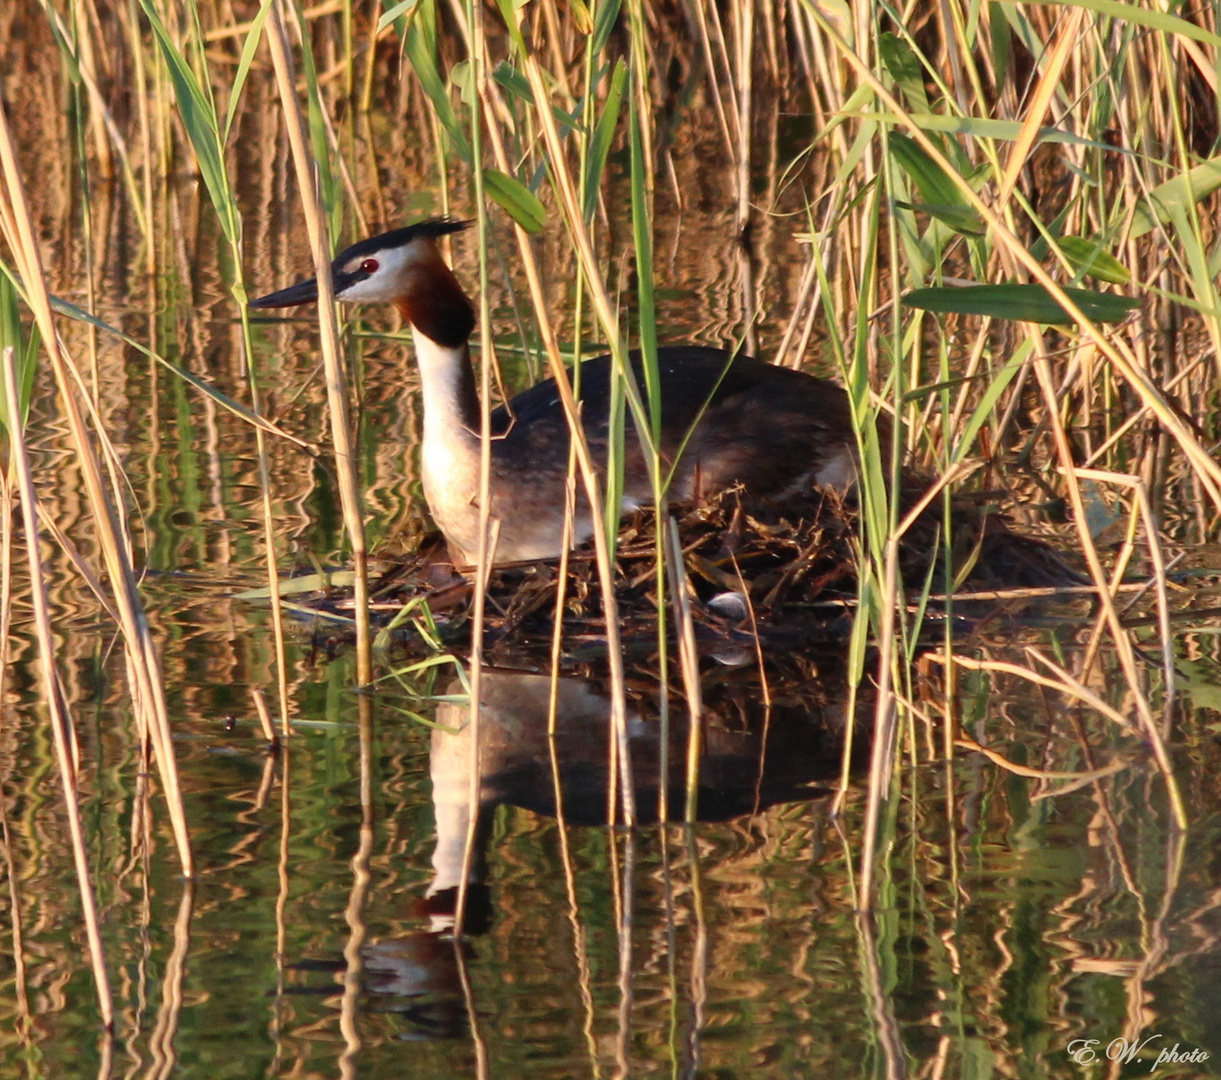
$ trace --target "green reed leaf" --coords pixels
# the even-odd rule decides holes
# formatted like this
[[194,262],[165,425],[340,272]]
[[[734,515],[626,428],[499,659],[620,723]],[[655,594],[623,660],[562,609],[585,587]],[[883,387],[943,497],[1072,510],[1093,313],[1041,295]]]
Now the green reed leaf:
[[518,10],[525,5],[525,0],[497,0],[500,11],[515,52],[520,55],[526,53],[526,45],[519,28]]
[[469,60],[461,60],[453,64],[449,70],[449,81],[458,90],[460,99],[468,108],[475,108],[478,103],[477,92],[474,81],[474,68]]
[[618,124],[624,90],[627,81],[628,67],[622,58],[616,62],[601,115],[598,119],[587,151],[583,213],[586,220],[592,220],[597,206],[597,198],[609,153]]
[[1175,209],[1182,209],[1200,201],[1221,187],[1221,157],[1215,157],[1159,185],[1138,201],[1129,235],[1133,240],[1153,230],[1157,225],[1169,222]]
[[1029,340],[1023,339],[1003,366],[991,374],[985,382],[981,395],[966,423],[955,436],[953,460],[958,461],[971,452],[978,435],[998,404],[1004,391],[1009,387],[1027,361],[1034,347]]
[[568,9],[572,15],[578,34],[589,35],[593,29],[593,19],[588,5],[582,0],[569,0]]
[[386,9],[379,18],[376,29],[379,35],[386,27],[411,13],[417,6],[420,0],[399,0],[401,1]]
[[1062,236],[1057,242],[1061,250],[1076,270],[1098,280],[1116,284],[1128,284],[1131,280],[1131,272],[1106,250],[1100,241],[1074,236]]
[[1056,6],[1073,6],[1108,16],[1120,21],[1143,26],[1169,34],[1185,37],[1221,49],[1221,36],[1179,17],[1159,10],[1142,8],[1125,0],[1072,0]]
[[413,69],[432,105],[437,117],[462,159],[469,164],[473,158],[470,143],[453,107],[445,80],[442,76],[435,59],[435,39],[426,33],[421,25],[423,20],[416,18],[409,25],[404,43],[404,50]]
[[493,70],[492,76],[496,83],[504,88],[515,97],[530,106],[534,104],[533,95],[528,81],[521,71],[506,60],[502,60]]
[[[350,570],[334,570],[336,571],[310,574],[293,577],[281,577],[278,583],[278,594],[282,597],[317,592],[330,589],[351,588],[355,580],[355,573]],[[267,586],[243,590],[230,595],[235,599],[246,601],[267,600],[271,599],[271,588]]]
[[906,98],[912,110],[926,114],[931,110],[924,82],[924,70],[919,57],[906,40],[890,32],[879,35],[877,46],[879,56],[891,76]]
[[985,232],[982,226],[982,220],[972,207],[964,205],[943,205],[920,203],[913,203],[897,200],[895,204],[901,208],[926,214],[942,222],[955,231],[965,235],[982,236]]
[[230,91],[229,104],[223,128],[222,143],[227,145],[243,87],[262,38],[263,27],[268,13],[274,0],[263,0],[253,20],[243,45],[242,51]]
[[232,193],[225,167],[222,142],[214,103],[184,54],[175,44],[152,0],[140,0],[141,7],[152,28],[171,78],[182,123],[194,150],[202,178],[217,211],[222,230],[231,245],[237,244],[237,217],[231,211],[233,207]]
[[1011,55],[1013,34],[1011,28],[1002,11],[999,3],[992,0],[988,5],[990,14],[989,23],[991,32],[989,44],[997,86],[1005,85],[1008,75]]
[[[1026,321],[1047,324],[1071,324],[1074,320],[1041,284],[1002,283],[961,287],[932,287],[915,290],[901,298],[904,305],[934,312],[987,316],[1016,321]],[[1064,291],[1092,322],[1120,322],[1141,303],[1138,299],[1066,286]]]
[[142,342],[130,336],[88,311],[68,301],[52,296],[51,301],[53,311],[70,318],[91,325],[114,336],[132,348],[156,362],[173,374],[189,384],[238,417],[272,434],[307,449],[309,444],[279,428],[262,416],[193,373],[175,364]]
[[595,16],[593,33],[592,50],[595,56],[600,54],[605,47],[617,22],[621,8],[621,0],[608,0],[604,3],[599,3]]
[[[28,340],[25,335],[20,315],[17,290],[9,276],[9,267],[3,267],[4,272],[0,274],[0,350],[11,347],[16,367],[20,414],[23,425],[28,417],[36,372],[40,335],[36,324],[31,324]],[[0,379],[0,433],[7,430],[8,403],[3,379]],[[7,462],[0,458],[0,470],[4,469]]]
[[[313,49],[307,48],[300,51],[301,73],[305,88],[307,124],[312,148],[320,195],[328,217],[329,232],[335,236],[341,231],[343,222],[343,193],[342,184],[333,162],[325,115],[328,107],[323,100]],[[302,11],[296,8],[301,40],[309,40],[309,27]]]
[[958,186],[939,164],[932,159],[915,141],[902,133],[892,132],[888,140],[888,145],[895,160],[912,181],[922,198],[922,203],[915,206],[962,234],[983,236],[986,231],[982,217],[962,198]]
[[488,167],[483,170],[485,188],[489,196],[528,232],[535,234],[541,232],[546,222],[546,211],[539,199],[520,181],[496,169]]
[[[662,405],[656,317],[655,276],[651,212],[648,183],[651,164],[645,156],[642,122],[636,98],[633,94],[630,100],[629,125],[632,225],[635,254],[639,343],[646,393],[648,416],[654,441],[660,442]],[[654,496],[659,498],[662,492],[655,486]]]
[[[493,71],[492,76],[496,83],[506,89],[509,93],[523,102],[528,108],[533,109],[535,102],[528,81],[521,71],[507,61],[501,61]],[[575,130],[583,133],[584,129],[575,116],[564,111],[560,106],[552,104],[551,108],[552,114],[562,133],[566,135]],[[451,73],[451,78],[458,84],[457,77]],[[455,65],[453,72],[461,65]],[[466,97],[464,88],[464,102]]]
[[[842,119],[872,120],[892,125],[898,125],[910,121],[922,130],[1004,141],[1015,141],[1021,134],[1023,126],[1020,122],[988,118],[927,113],[912,113],[905,117],[884,110],[862,111],[852,108],[850,101],[835,117]],[[1040,127],[1035,144],[1054,143],[1094,148],[1111,153],[1125,153],[1124,149],[1096,139],[1091,139],[1053,127]]]

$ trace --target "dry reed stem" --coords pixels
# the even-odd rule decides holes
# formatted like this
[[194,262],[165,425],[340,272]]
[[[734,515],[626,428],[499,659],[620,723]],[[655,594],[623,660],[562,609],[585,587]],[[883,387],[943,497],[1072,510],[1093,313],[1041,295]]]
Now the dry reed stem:
[[1044,118],[1059,87],[1061,77],[1073,50],[1078,44],[1078,37],[1085,12],[1084,7],[1074,7],[1067,18],[1054,48],[1043,59],[1043,69],[1033,95],[1028,104],[1024,121],[1011,149],[1007,165],[997,188],[997,204],[1009,210],[1011,195],[1037,141]]
[[[1007,662],[977,659],[955,654],[952,660],[956,665],[971,669],[1012,675],[1067,695],[1091,707],[1118,725],[1121,729],[1130,730],[1132,725],[1128,719],[1058,665],[1033,648],[1029,648],[1025,651],[1030,658],[1053,673],[1055,678],[1038,674],[1033,668],[1026,668]],[[1178,829],[1185,829],[1187,824],[1186,811],[1161,733],[1156,725],[1143,727],[1143,733],[1150,743],[1155,761],[1166,785],[1173,819]],[[931,654],[930,659],[935,662],[944,662],[944,657]]]
[[557,572],[557,583],[549,671],[547,714],[547,742],[561,864],[563,868],[569,921],[583,1017],[582,1029],[590,1059],[592,1076],[598,1077],[598,1048],[594,1033],[595,1009],[586,935],[581,915],[576,883],[576,871],[572,853],[568,826],[565,816],[563,786],[558,743],[556,739],[561,665],[564,599],[566,594],[576,492],[575,480],[576,462],[575,451],[570,444],[564,519],[561,536],[561,551]]
[[[560,848],[560,860],[563,870],[569,923],[572,930],[572,947],[576,968],[583,1019],[582,1029],[591,1063],[591,1076],[598,1077],[598,1045],[594,1034],[595,1010],[588,942],[581,914],[577,885],[577,875],[564,808],[563,786],[555,724],[560,676],[558,655],[552,654],[548,706],[548,754],[551,772],[557,836]],[[557,612],[557,641],[560,618]]]
[[[8,883],[9,905],[8,917],[11,925],[13,980],[17,1020],[16,1027],[20,1042],[28,1052],[31,1048],[32,1017],[27,986],[27,969],[24,952],[23,912],[12,834],[9,824],[6,792],[0,789],[0,841],[4,849],[4,865]],[[5,595],[0,602],[8,600]]]
[[75,570],[82,578],[104,612],[117,624],[121,618],[111,598],[106,592],[103,584],[70,537],[65,534],[57,521],[53,517],[48,517],[42,522]]
[[[1117,759],[1108,765],[1083,772],[1044,770],[1017,764],[965,735],[959,734],[953,741],[954,745],[981,754],[1000,767],[1013,774],[1026,778],[1048,781],[1059,780],[1069,781],[1076,786],[1094,781],[1131,767],[1131,760]],[[1055,792],[1041,793],[1038,797],[1044,797],[1049,794],[1063,794],[1076,788],[1061,788]]]
[[[731,551],[730,556],[731,564],[738,582],[738,591],[743,599],[750,628],[756,663],[760,681],[760,701],[765,711],[765,717],[769,717],[773,702],[766,666],[766,662],[755,607],[750,594],[750,589],[743,575],[736,556]],[[764,728],[764,738],[765,742],[769,722],[765,719]]]
[[[14,965],[14,989],[16,998],[19,1034],[24,1045],[28,1046],[31,1024],[24,951],[22,908],[12,837],[9,827],[7,792],[0,785],[0,840],[3,844],[10,899],[9,917],[12,929],[12,957]],[[12,611],[13,527],[15,520],[15,493],[6,463],[0,465],[0,716],[4,709],[9,671],[10,633]]]
[[318,314],[329,411],[344,524],[352,549],[355,580],[355,620],[357,639],[357,682],[363,687],[372,682],[371,629],[369,609],[367,555],[362,506],[351,430],[346,379],[340,349],[333,283],[330,272],[332,255],[325,209],[315,175],[315,164],[295,88],[284,10],[286,0],[273,0],[265,32],[271,54],[313,258],[318,289]]
[[374,842],[374,824],[372,795],[373,745],[372,698],[363,692],[358,697],[359,762],[361,815],[358,846],[351,859],[352,883],[344,913],[344,919],[349,931],[343,950],[345,965],[339,1015],[339,1028],[344,1044],[339,1060],[340,1076],[347,1080],[356,1077],[363,1041],[359,1026],[360,1006],[363,996],[364,947],[368,938],[368,928],[365,918],[365,905],[372,882],[370,863]]
[[[97,539],[103,554],[118,610],[135,710],[145,740],[151,740],[183,870],[188,877],[193,876],[193,862],[157,653],[137,589],[126,533],[118,533],[116,504],[122,503],[122,491],[107,492],[92,437],[72,387],[81,378],[63,350],[56,330],[39,250],[4,106],[0,101],[0,171],[4,176],[7,201],[0,199],[0,227],[12,251],[58,387],[66,424],[71,434],[82,479],[94,517]],[[104,446],[109,446],[100,425],[95,431]]]
[[[468,799],[470,807],[454,916],[453,933],[456,941],[463,935],[470,878],[475,859],[479,818],[481,779],[480,739],[481,725],[484,618],[485,614],[488,582],[493,566],[500,533],[500,520],[489,516],[490,499],[486,497],[487,479],[485,474],[483,485],[482,517],[475,582],[472,600],[472,624],[470,649],[469,704],[469,733]],[[489,428],[485,395],[484,402],[485,465],[487,443],[486,438]]]
[[[1186,811],[1161,730],[1151,717],[1146,718],[1144,711],[1139,710],[1144,735],[1151,746],[1154,757],[1166,786],[1175,823],[1180,829],[1186,829],[1188,822]],[[1027,655],[1059,677],[1074,695],[1084,699],[1085,687],[1058,665],[1035,649],[1027,648]],[[1131,686],[1130,690],[1138,706],[1144,702],[1137,687]],[[1127,727],[1127,721],[1120,721],[1121,726]],[[1095,701],[1100,700],[1095,695],[1091,695]]]
[[[1109,590],[1103,587],[1106,579],[1090,530],[1071,447],[1061,419],[1041,331],[1033,325],[1027,325],[1026,333],[1034,354],[1034,369],[1047,406],[1048,421],[1069,493],[1069,497],[1086,561],[1097,584],[1102,612],[1100,618],[1108,624],[1125,675],[1134,695],[1142,723],[1147,727],[1153,727],[1152,713],[1144,696],[1139,690],[1139,678],[1130,638],[1123,630]],[[1023,147],[1027,153],[1033,147],[1035,135],[1059,83],[1071,46],[1076,45],[1077,31],[1085,9],[1078,8],[1060,27],[1059,40],[1049,56],[1036,88],[1036,92],[1001,184],[999,202],[1007,219],[1012,223],[1012,205],[1009,199],[1024,161],[1017,156]],[[1021,255],[1013,246],[1007,244],[1000,250],[1006,262]]]
[[[1153,574],[1140,587],[1142,593],[1152,587],[1155,593],[1159,633],[1161,637],[1164,685],[1163,690],[1167,708],[1173,703],[1175,684],[1174,657],[1166,573],[1167,568],[1147,487],[1140,477],[1091,469],[1077,469],[1080,479],[1125,486],[1130,490],[1136,504],[1137,514],[1132,515],[1130,534],[1140,526],[1144,532]],[[1113,571],[1110,593],[1117,594],[1135,546],[1130,539],[1124,546]],[[1087,647],[1084,670],[1088,671],[1100,645],[1100,635],[1096,627]],[[1168,714],[1164,719],[1162,735],[1167,736]]]
[[[256,812],[260,812],[266,808],[275,778],[275,763],[277,755],[275,752],[269,752],[264,755],[262,765],[262,772],[259,785],[253,801],[253,807]],[[278,751],[280,745],[278,741],[269,747],[269,751]],[[270,716],[267,717],[270,723]]]
[[[92,51],[92,38],[88,32],[83,32],[75,37],[82,51],[77,57],[77,69],[85,86],[91,108],[101,121],[101,127],[93,126],[99,171],[107,179],[113,176],[109,140],[114,144],[119,156],[123,180],[131,195],[131,206],[142,236],[147,239],[150,235],[149,221],[145,213],[140,187],[137,183],[126,142],[116,122],[97,81],[95,60]],[[54,22],[57,32],[65,43],[74,39],[65,25],[61,15],[53,8],[48,0],[42,0],[47,17]]]
[[[7,462],[0,463],[0,709],[3,709],[10,667],[10,633],[12,613],[13,528],[16,508],[15,493]],[[0,809],[3,809],[4,793],[0,789]]]
[[[64,43],[74,42],[78,50],[75,59],[82,78],[89,89],[92,107],[96,109],[101,106],[101,114],[109,115],[97,91],[95,73],[98,67],[94,50],[93,32],[97,27],[96,19],[89,18],[95,13],[93,7],[85,0],[70,0],[73,11],[73,21],[78,32],[74,34],[69,33],[58,13],[53,11]],[[104,178],[109,179],[114,175],[113,163],[104,128],[95,122],[87,125],[93,138],[99,170]]]
[[[1035,369],[1044,398],[1049,406],[1049,424],[1055,440],[1058,456],[1062,464],[1061,473],[1065,479],[1083,553],[1095,582],[1099,585],[1098,600],[1111,633],[1114,646],[1143,725],[1152,732],[1155,726],[1150,706],[1143,693],[1131,638],[1122,626],[1101,560],[1088,525],[1088,517],[1069,441],[1059,413],[1055,408],[1055,396],[1048,363],[1040,340],[1034,342],[1036,352]],[[1167,771],[1165,779],[1173,788],[1173,774]],[[1165,765],[1164,752],[1158,756],[1159,764]],[[1179,822],[1185,826],[1185,819]]]
[[[704,5],[700,0],[693,4],[699,28],[699,41],[703,52],[709,89],[719,122],[727,153],[732,156],[735,148],[735,138],[730,129],[730,123],[720,87]],[[735,115],[734,131],[737,128]]]
[[[251,412],[254,416],[255,452],[257,464],[267,582],[274,649],[277,692],[282,730],[285,738],[289,737],[291,720],[286,651],[285,614],[281,597],[271,475],[265,432],[278,433],[304,449],[311,449],[303,440],[276,431],[274,426],[262,420],[259,388],[255,367],[250,361],[251,342],[248,310],[243,306],[241,313],[241,339],[251,400]],[[240,302],[245,301],[245,289],[240,272],[233,292]],[[256,705],[261,705],[260,720],[264,720],[265,702],[260,693],[256,694]],[[234,243],[234,260],[239,263],[241,258],[240,244]],[[273,747],[280,745],[273,734],[269,740]],[[240,226],[234,221],[235,234],[240,235]]]
[[255,707],[256,712],[264,738],[270,747],[274,749],[279,747],[280,741],[273,724],[266,703],[265,696],[260,688],[251,686],[250,691]]
[[1179,888],[1186,865],[1187,839],[1185,832],[1168,837],[1165,855],[1165,885],[1160,904],[1153,919],[1146,918],[1144,894],[1135,893],[1140,903],[1142,933],[1141,942],[1144,954],[1137,963],[1125,987],[1127,1003],[1125,1033],[1131,1045],[1148,1027],[1148,1004],[1152,995],[1148,986],[1148,982],[1171,967],[1171,943],[1167,925],[1178,900]]
[[56,666],[56,653],[45,577],[40,556],[41,538],[38,503],[27,453],[13,348],[7,346],[0,355],[8,413],[6,420],[10,445],[10,457],[21,505],[35,630],[39,650],[42,698],[49,718],[63,792],[63,805],[69,828],[79,897],[88,941],[88,948],[100,1012],[105,1029],[113,1033],[115,1014],[99,926],[97,904],[91,880],[86,843],[79,805],[77,775],[71,744],[72,719],[66,712]]
[[[677,629],[680,670],[687,706],[689,726],[687,748],[684,822],[690,826],[697,821],[699,768],[702,751],[702,703],[698,648],[696,644],[691,598],[691,587],[686,573],[677,521],[670,515],[664,521],[665,559]],[[666,821],[668,776],[662,775],[660,779],[659,818]]]
[[[472,606],[470,669],[468,800],[470,805],[453,928],[454,940],[461,939],[464,927],[470,875],[474,864],[477,840],[481,779],[480,749],[484,626],[488,583],[498,544],[501,521],[491,516],[491,373],[496,361],[492,337],[487,266],[487,223],[485,214],[483,172],[478,166],[474,171],[474,186],[478,220],[479,302],[479,323],[481,339],[480,389],[479,528]],[[486,100],[487,68],[485,50],[481,47],[469,50],[472,74],[481,98]],[[485,43],[482,0],[472,0],[466,12],[471,27],[471,37],[481,45]],[[479,110],[472,110],[472,157],[477,162],[481,160],[482,132]]]
[[[753,142],[753,81],[754,29],[754,0],[733,4],[738,82],[738,144],[736,160],[737,211],[736,224],[739,235],[743,235],[750,219],[751,173]],[[753,324],[753,319],[747,311],[748,327]]]
[[[1147,374],[1141,370],[1125,347],[1114,345],[1085,315],[1007,226],[998,214],[976,193],[858,55],[816,10],[815,18],[861,78],[909,130],[913,139],[952,178],[966,202],[981,215],[998,239],[1005,254],[1021,263],[1035,280],[1048,291],[1136,391],[1146,405],[1174,436],[1215,504],[1221,509],[1221,466],[1212,460],[1185,422],[1172,409]],[[1048,404],[1050,420],[1087,563],[1100,590],[1099,594],[1120,660],[1145,724],[1151,730],[1154,724],[1148,704],[1138,690],[1139,685],[1131,642],[1123,630],[1104,586],[1106,578],[1090,535],[1070,448],[1055,406],[1056,400],[1040,338],[1031,327],[1036,356],[1035,369]],[[1164,776],[1172,795],[1172,804],[1180,824],[1186,824],[1171,772]],[[1159,753],[1159,767],[1166,768],[1166,759]]]
[[707,1021],[707,1004],[709,996],[708,974],[711,967],[712,941],[707,913],[699,846],[695,829],[687,828],[683,830],[690,878],[691,911],[694,917],[695,932],[692,944],[691,977],[692,1023],[696,1031],[703,1030]]
[[858,940],[858,970],[863,984],[861,988],[872,1020],[876,1051],[881,1051],[881,1067],[875,1066],[875,1075],[883,1075],[888,1080],[901,1080],[909,1075],[907,1067],[908,1057],[895,1011],[895,1001],[883,973],[875,926],[875,916],[868,910],[857,911],[855,922]]
[[889,800],[894,761],[897,712],[895,695],[892,688],[896,633],[896,610],[899,597],[899,539],[896,535],[887,541],[881,582],[880,623],[877,629],[878,666],[876,699],[870,756],[866,809],[861,852],[858,908],[864,913],[871,912],[874,902],[874,875],[877,863],[882,810]]
[[176,1047],[180,1018],[185,1003],[184,984],[191,939],[190,932],[194,901],[194,881],[183,881],[183,890],[173,927],[173,944],[160,980],[160,1003],[155,1024],[149,1038],[155,1068],[150,1070],[150,1076],[167,1077],[172,1075],[178,1062]]
[[[943,489],[974,467],[961,461],[948,470],[922,494],[887,540],[884,552],[881,592],[881,622],[877,632],[878,665],[877,690],[869,772],[865,822],[861,859],[861,880],[858,904],[862,911],[871,911],[874,899],[873,879],[882,811],[889,797],[894,759],[897,712],[897,700],[893,687],[894,666],[896,662],[897,614],[902,602],[900,559],[902,538]],[[845,742],[844,775],[846,780],[851,738]]]
[[[655,161],[654,132],[652,105],[646,73],[650,67],[648,60],[648,30],[645,24],[645,12],[642,0],[628,0],[629,53],[630,57],[629,89],[633,96],[637,113],[643,160],[651,163]],[[650,167],[644,171],[645,199],[651,221],[654,202],[654,170]]]
[[[570,431],[570,442],[575,452],[586,496],[595,521],[604,518],[604,507],[597,472],[590,453],[553,324],[549,318],[541,278],[526,232],[515,223],[515,233],[538,323],[539,332]],[[636,815],[627,734],[625,677],[614,587],[614,570],[604,529],[594,528],[593,538],[606,624],[608,660],[611,685],[611,728],[618,747],[618,762],[622,775],[621,794],[625,824],[634,825]],[[610,306],[598,272],[587,233],[583,228],[578,205],[538,66],[527,53],[523,61],[539,113],[551,166],[561,191],[570,231],[577,237],[586,276],[605,313],[610,315]],[[498,142],[498,130],[488,114],[488,130],[494,149]],[[495,94],[494,84],[488,84],[489,99]],[[611,314],[610,328],[616,326]]]
[[276,946],[274,960],[276,975],[275,1000],[272,1017],[268,1025],[278,1055],[282,1044],[280,1037],[280,1011],[285,993],[287,957],[287,909],[291,892],[290,863],[290,845],[292,817],[291,759],[292,744],[287,739],[278,758],[280,769],[280,834],[277,846],[277,866],[276,871],[277,889],[274,910],[275,942]]
[[[206,42],[213,43],[237,37],[243,37],[249,34],[254,25],[254,21],[232,23],[232,25],[216,27],[205,32],[203,36]],[[301,18],[306,24],[321,17],[341,12],[345,6],[345,0],[325,0],[323,2],[301,10]]]
[[456,969],[458,976],[469,1027],[470,1036],[475,1052],[475,1080],[489,1080],[490,1074],[487,1041],[483,1034],[480,1021],[480,1010],[476,1002],[468,965],[468,952],[459,938],[454,938],[453,945]]
[[621,901],[620,916],[616,923],[616,935],[619,962],[617,985],[619,993],[616,1034],[614,1044],[615,1060],[622,1080],[630,1076],[629,1053],[633,997],[632,932],[635,922],[634,916],[636,892],[637,832],[633,829],[623,833],[623,853],[618,896]]
[[1012,255],[1067,313],[1083,334],[1092,340],[1137,393],[1146,406],[1176,439],[1202,481],[1215,505],[1221,510],[1221,467],[1200,443],[1190,428],[1166,402],[1160,390],[1139,366],[1126,347],[1113,344],[1082,311],[1012,232],[994,209],[979,196],[946,158],[941,150],[890,93],[862,59],[819,14],[815,18],[861,78],[909,130],[911,137],[955,183],[965,201],[982,216],[1008,253]]
[[561,659],[563,647],[564,613],[567,595],[569,565],[573,534],[576,494],[576,452],[570,444],[565,489],[565,512],[561,531],[560,554],[556,571],[556,595],[553,607],[553,618],[549,673],[548,718],[547,727],[552,757],[557,800],[557,816],[562,812],[559,784],[558,759],[556,755],[555,737],[557,725],[558,695],[561,672]]
[[[352,211],[359,233],[368,236],[371,230],[355,182],[339,141],[330,110],[320,107],[318,112],[326,138],[332,152],[330,162],[337,171],[348,198],[348,206]],[[303,51],[311,46],[300,21],[294,19],[291,23],[298,47]],[[317,83],[320,89],[328,80],[329,73],[317,74]],[[351,66],[341,61],[341,66],[346,69]],[[302,92],[307,89],[303,83]]]

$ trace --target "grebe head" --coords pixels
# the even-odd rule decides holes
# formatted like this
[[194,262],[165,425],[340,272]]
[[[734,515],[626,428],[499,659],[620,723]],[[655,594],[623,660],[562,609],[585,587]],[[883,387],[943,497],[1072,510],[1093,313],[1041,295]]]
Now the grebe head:
[[[440,344],[453,348],[466,342],[475,323],[473,308],[437,249],[436,238],[468,228],[470,222],[445,218],[426,220],[358,242],[340,253],[332,262],[331,272],[336,299],[346,302],[393,302],[413,327]],[[318,298],[317,280],[312,278],[249,302],[251,308],[284,307],[316,302]]]

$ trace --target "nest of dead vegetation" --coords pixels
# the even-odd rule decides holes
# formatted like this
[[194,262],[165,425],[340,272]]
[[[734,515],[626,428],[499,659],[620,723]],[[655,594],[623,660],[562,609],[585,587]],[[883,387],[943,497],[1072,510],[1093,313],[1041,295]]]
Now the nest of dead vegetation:
[[[855,508],[832,495],[813,493],[803,499],[787,500],[781,512],[745,506],[736,490],[708,502],[670,506],[682,545],[684,570],[698,602],[691,607],[700,648],[728,659],[748,659],[761,644],[774,649],[843,641],[850,627],[857,590],[856,571],[859,530]],[[591,550],[572,551],[562,577],[558,559],[497,567],[490,576],[484,620],[487,646],[550,649],[557,609],[562,613],[564,655],[570,660],[599,654],[606,642],[605,618],[597,570]],[[413,555],[386,565],[370,591],[376,623],[408,637],[418,634],[459,651],[469,641],[472,583],[449,562],[444,543],[438,536]],[[969,582],[974,589],[1044,588],[1075,584],[1079,579],[1046,542],[1013,532],[996,516],[967,508],[956,511],[952,541],[954,565],[970,567]],[[615,588],[620,638],[627,647],[656,648],[658,613],[656,514],[647,509],[624,521],[617,546]],[[916,589],[932,580],[934,593],[944,590],[939,574],[939,515],[930,514],[909,532],[902,553],[904,579]],[[352,591],[331,589],[306,599],[304,608],[322,615],[351,616]],[[342,642],[345,632],[331,624],[314,641],[324,648]]]

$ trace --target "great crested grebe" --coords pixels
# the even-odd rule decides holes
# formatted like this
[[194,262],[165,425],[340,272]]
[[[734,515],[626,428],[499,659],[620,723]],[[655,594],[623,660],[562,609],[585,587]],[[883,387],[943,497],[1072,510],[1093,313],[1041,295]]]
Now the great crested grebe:
[[[848,397],[838,385],[806,374],[714,348],[684,346],[659,348],[662,453],[674,469],[670,492],[674,499],[695,498],[741,484],[750,498],[780,500],[810,486],[847,490],[856,479],[858,460]],[[476,322],[473,306],[437,249],[437,238],[466,228],[469,222],[433,218],[359,242],[339,254],[332,265],[335,296],[343,302],[392,302],[411,326],[423,393],[422,479],[426,501],[457,562],[474,563],[478,548],[479,514],[480,411],[468,340]],[[568,466],[569,429],[554,381],[548,378],[491,412],[491,515],[500,522],[496,562],[549,558],[560,555]],[[581,420],[595,461],[606,460],[611,358],[607,355],[582,363],[580,378]],[[638,439],[630,431],[626,438],[622,511],[650,502],[653,489]],[[251,308],[285,307],[317,301],[316,278],[251,301]],[[593,534],[589,507],[579,497],[572,541],[580,544]],[[644,386],[639,353],[630,354],[640,386]]]

